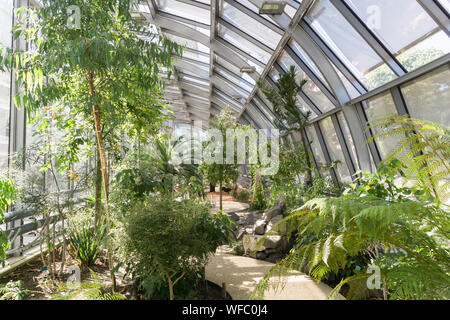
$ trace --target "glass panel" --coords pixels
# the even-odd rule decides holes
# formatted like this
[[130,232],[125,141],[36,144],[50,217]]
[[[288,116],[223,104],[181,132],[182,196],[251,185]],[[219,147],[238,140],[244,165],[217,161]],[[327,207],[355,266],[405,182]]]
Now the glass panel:
[[259,61],[266,64],[272,55],[268,52],[263,50],[251,42],[245,39],[239,35],[224,26],[219,24],[218,33],[221,37],[233,45],[240,49],[244,51]]
[[289,44],[292,49],[301,59],[312,71],[317,77],[319,77],[323,84],[327,86],[328,88],[328,84],[320,71],[317,67],[315,63],[311,60],[309,56],[298,43],[292,40],[291,40]]
[[[247,0],[237,0],[237,1],[246,7],[259,15],[259,9],[259,8]],[[289,17],[290,15],[291,19],[295,13],[295,11],[293,12],[292,8],[290,8],[287,4],[284,11]],[[270,15],[264,14],[260,15],[260,16],[272,23],[273,23],[273,20],[272,20]]]
[[196,83],[201,85],[208,86],[209,84],[210,83],[206,80],[202,80],[201,78],[195,77],[186,74],[180,73],[182,81],[183,80],[188,80],[188,81]]
[[[306,18],[309,22],[311,26],[327,44],[347,66],[369,89],[373,89],[386,83],[396,77],[392,71],[384,64],[382,60],[363,39],[358,33],[350,24],[329,1],[320,0],[316,2],[308,12]],[[384,67],[383,73],[379,74],[376,69]]]
[[210,11],[194,6],[181,2],[173,0],[156,0],[157,5],[158,9],[164,12],[182,17],[202,23],[210,25]]
[[226,60],[216,55],[216,60],[218,64],[224,67],[236,75],[240,75],[246,82],[247,80],[249,87],[251,84],[252,88],[255,84],[255,82],[253,78],[251,77],[246,73],[241,73],[239,68],[234,65],[230,63]]
[[411,117],[435,122],[445,126],[450,127],[450,70],[448,64],[430,73],[418,78],[407,84],[401,88],[407,107]]
[[260,103],[260,101],[256,99],[253,99],[252,102],[256,104],[259,108],[260,109],[264,112],[265,116],[270,119],[272,123],[274,122],[274,118],[271,113],[267,110],[267,108],[271,108],[271,106],[267,106],[264,104]]
[[[0,73],[0,168],[5,168],[8,164],[9,132],[10,93],[10,87],[11,75],[9,72]],[[13,0],[8,0],[0,6],[0,46],[3,48],[10,47],[12,40],[11,34],[12,24]]]
[[[366,113],[368,121],[385,116],[389,114],[397,114],[396,108],[391,93],[387,92],[377,96],[366,101]],[[386,157],[399,140],[400,139],[395,137],[392,137],[381,140],[377,140],[376,142],[382,158]],[[375,130],[375,134],[382,132],[379,130]]]
[[416,0],[378,0],[375,7],[373,0],[345,0],[358,15],[385,45],[388,49],[396,55],[408,71],[413,70],[449,52],[450,50],[450,40],[420,5]]
[[281,36],[262,24],[251,18],[247,15],[226,2],[224,2],[222,13],[224,19],[235,26],[256,39],[262,43],[268,46],[274,50],[278,44],[281,38]]
[[291,57],[285,52],[283,52],[279,59],[280,65],[284,67],[285,71],[289,70],[290,66],[292,65],[296,66],[297,74],[297,80],[299,84],[304,78],[308,82],[304,85],[303,90],[304,92],[314,103],[322,112],[325,112],[335,108],[333,104],[330,101],[315,84],[303,71],[303,70],[299,68]]
[[229,73],[224,71],[225,70],[215,68],[215,72],[222,76],[233,83],[238,87],[246,91],[246,96],[248,96],[252,90],[253,88],[247,85],[248,84],[244,81],[240,81],[239,79],[241,78],[237,78]]
[[344,138],[350,148],[350,154],[353,162],[356,168],[356,171],[360,170],[359,168],[359,164],[358,164],[356,151],[353,139],[351,133],[344,115],[343,112],[339,112],[337,115],[340,124],[343,132]]
[[182,46],[186,45],[186,47],[209,54],[210,50],[209,48],[202,44],[198,42],[188,39],[184,38],[174,35],[166,33],[166,37]]
[[337,161],[341,162],[336,165],[337,171],[340,177],[341,182],[347,183],[351,183],[352,181],[345,159],[343,152],[342,147],[339,142],[331,117],[329,117],[319,122],[326,145],[332,161]]
[[183,57],[185,57],[197,61],[210,64],[209,63],[210,61],[210,57],[199,53],[191,52],[193,51],[184,50],[183,53]]
[[448,0],[438,0],[438,1],[447,12],[448,13],[450,13],[450,1]]
[[326,165],[326,161],[321,148],[316,132],[314,126],[310,126],[306,127],[306,131],[308,139],[310,143],[312,152],[317,165],[320,169],[321,173],[327,176],[331,175],[327,169],[326,171],[322,169]]

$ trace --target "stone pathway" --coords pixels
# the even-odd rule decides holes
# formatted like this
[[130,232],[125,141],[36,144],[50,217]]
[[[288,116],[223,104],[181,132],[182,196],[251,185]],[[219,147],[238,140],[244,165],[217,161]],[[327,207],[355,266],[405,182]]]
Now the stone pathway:
[[[217,250],[215,255],[211,258],[209,263],[206,268],[206,279],[220,286],[224,283],[227,291],[234,300],[248,300],[251,296],[259,282],[274,265],[273,263],[244,256],[237,256],[232,253],[232,249],[227,246],[222,246]],[[281,285],[275,290],[275,286],[280,282],[278,277],[271,278],[271,285],[265,293],[264,300],[325,300],[332,289],[325,284],[317,282],[309,276],[293,270],[291,274],[281,279]],[[263,212],[248,212],[249,205],[246,203],[233,201],[229,195],[223,197],[223,209],[230,217],[234,221],[244,225],[252,225],[263,216]],[[218,208],[218,200],[215,194],[209,194],[213,203],[217,201],[217,207],[212,207],[212,212],[217,212]],[[345,297],[339,296],[340,301]]]
[[[251,296],[257,284],[274,265],[273,263],[242,256],[236,256],[231,253],[231,249],[224,247],[220,247],[210,261],[206,268],[206,279],[220,286],[225,283],[227,291],[234,300],[248,300]],[[278,277],[271,278],[271,285],[264,295],[264,300],[325,300],[332,288],[322,283],[318,283],[310,277],[304,274],[297,272],[292,272],[292,274],[282,278],[281,284],[276,291],[273,286],[280,282]],[[344,299],[341,295],[338,300]]]

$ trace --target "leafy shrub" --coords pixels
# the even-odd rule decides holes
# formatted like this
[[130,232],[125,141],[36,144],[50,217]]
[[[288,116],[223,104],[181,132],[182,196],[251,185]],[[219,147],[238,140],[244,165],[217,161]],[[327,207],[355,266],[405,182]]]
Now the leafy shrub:
[[235,189],[233,189],[230,191],[230,195],[234,198],[238,200],[244,201],[249,200],[250,196],[250,191],[249,191],[245,189],[240,189],[238,193]]
[[212,218],[209,206],[192,199],[177,201],[166,195],[162,196],[152,196],[137,204],[125,219],[124,224],[125,233],[122,245],[128,264],[127,269],[146,291],[147,296],[151,296],[154,290],[161,287],[165,283],[169,284],[169,299],[174,299],[174,286],[187,275],[197,274],[202,271],[208,260],[209,254],[214,253],[217,247],[228,241],[227,231],[230,227],[230,222],[222,212]]
[[23,281],[19,280],[20,281],[10,281],[6,284],[4,285],[0,285],[0,300],[24,300],[26,296],[30,295],[30,291],[23,288]]
[[79,212],[80,216],[72,218],[69,222],[67,238],[69,245],[69,254],[75,259],[81,262],[82,265],[89,266],[93,266],[100,254],[101,250],[106,234],[106,224],[102,223],[96,227],[93,226],[89,217],[89,212],[87,218],[84,212]]
[[[18,195],[18,191],[15,187],[12,181],[8,179],[0,179],[0,223],[1,225],[4,221],[3,211],[7,210],[8,206],[12,204],[14,200]],[[6,259],[6,251],[9,247],[8,241],[3,232],[0,232],[0,263],[3,267]]]

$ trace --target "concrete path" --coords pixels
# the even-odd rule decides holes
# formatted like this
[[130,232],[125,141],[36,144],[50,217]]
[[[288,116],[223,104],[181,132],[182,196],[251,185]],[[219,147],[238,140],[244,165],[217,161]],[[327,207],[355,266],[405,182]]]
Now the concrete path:
[[[224,283],[226,284],[226,289],[234,300],[248,300],[252,294],[257,284],[271,268],[275,265],[268,262],[247,257],[232,255],[227,247],[220,247],[210,261],[206,268],[206,279],[220,286]],[[332,288],[322,283],[318,283],[310,277],[304,274],[297,272],[292,272],[292,274],[283,278],[278,290],[274,290],[273,285],[279,283],[279,278],[276,276],[270,279],[272,284],[265,293],[264,300],[325,300]],[[341,295],[338,300],[345,299]]]

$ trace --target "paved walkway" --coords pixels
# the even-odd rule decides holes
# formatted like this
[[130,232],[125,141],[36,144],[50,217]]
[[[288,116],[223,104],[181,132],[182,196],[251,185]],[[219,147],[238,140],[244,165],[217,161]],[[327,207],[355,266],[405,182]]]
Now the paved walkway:
[[[275,265],[268,262],[247,257],[232,255],[229,249],[225,247],[220,247],[210,261],[206,268],[206,279],[220,286],[225,283],[227,291],[234,300],[248,300],[252,294],[257,284],[271,268]],[[271,278],[271,285],[264,295],[264,300],[325,300],[332,288],[322,283],[318,283],[313,279],[307,275],[296,272],[292,272],[292,274],[282,278],[281,284],[277,290],[274,290],[273,285],[279,282],[278,276]],[[339,300],[345,299],[340,295]]]

